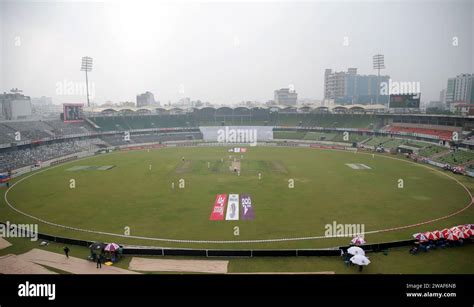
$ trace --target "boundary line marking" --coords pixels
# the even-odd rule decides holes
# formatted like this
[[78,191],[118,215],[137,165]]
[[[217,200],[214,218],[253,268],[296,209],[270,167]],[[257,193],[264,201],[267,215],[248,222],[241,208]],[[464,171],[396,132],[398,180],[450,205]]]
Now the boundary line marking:
[[[67,226],[50,222],[21,211],[13,206],[8,200],[7,195],[10,190],[19,183],[33,176],[51,169],[84,159],[87,159],[96,156],[90,156],[68,162],[64,164],[60,164],[40,170],[20,179],[8,188],[4,195],[4,199],[6,203],[11,209],[20,214],[45,224],[52,226],[75,231],[97,234],[117,237],[166,242],[181,243],[195,243],[218,244],[253,243],[265,243],[291,241],[297,241],[323,239],[336,238],[346,236],[317,236],[303,237],[281,238],[272,239],[250,240],[193,240],[177,239],[159,238],[140,236],[126,235]],[[376,156],[395,160],[412,164],[423,167],[441,174],[453,180],[464,188],[464,189],[469,195],[471,199],[468,205],[452,213],[438,218],[409,225],[395,227],[384,229],[368,231],[363,234],[373,234],[400,230],[415,227],[431,223],[452,217],[470,208],[474,201],[473,195],[466,186],[454,177],[437,169],[412,161],[381,155]],[[318,148],[311,147],[311,149],[333,150],[336,151],[347,152],[346,150]],[[371,153],[357,152],[359,154],[372,155]]]

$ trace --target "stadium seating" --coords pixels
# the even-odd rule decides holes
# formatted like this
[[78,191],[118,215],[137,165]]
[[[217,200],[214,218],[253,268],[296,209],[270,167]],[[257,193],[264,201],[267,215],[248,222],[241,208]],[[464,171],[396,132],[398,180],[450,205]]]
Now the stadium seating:
[[93,122],[98,126],[99,126],[101,131],[125,131],[137,129],[167,128],[174,127],[195,127],[195,121],[191,116],[187,115],[145,115],[141,116],[110,116],[94,117],[88,118]]
[[7,125],[0,124],[0,144],[3,144],[13,142],[14,140],[15,134],[14,136],[15,130],[10,127],[6,126]]
[[21,139],[24,140],[28,139],[31,140],[35,140],[44,138],[49,137],[54,135],[51,131],[53,128],[42,121],[29,121],[27,122],[4,122],[3,125],[9,127],[15,132],[17,131],[21,133]]
[[418,154],[421,156],[426,157],[431,157],[435,155],[441,155],[445,154],[449,152],[449,149],[445,147],[433,145],[429,145],[420,150]]
[[361,142],[369,138],[369,136],[367,136],[355,133],[349,133],[347,141],[345,140],[342,132],[336,133],[338,132],[320,132],[308,131],[310,132],[302,131],[274,131],[274,139],[294,139],[307,140],[322,141],[345,142],[351,143],[356,142]]
[[86,133],[91,132],[92,127],[86,122],[74,123],[64,123],[63,121],[59,120],[53,120],[55,121],[50,121],[44,122],[48,125],[52,127],[52,128],[51,132],[58,136],[67,135],[82,134]]
[[422,135],[430,136],[434,138],[438,138],[442,140],[446,140],[448,141],[452,139],[452,131],[446,130],[427,129],[423,128],[402,127],[398,126],[390,126],[385,130],[389,132],[400,133],[406,133]]
[[98,149],[100,144],[104,144],[102,140],[95,138],[91,139],[79,140],[72,140],[35,146],[29,146],[21,149],[2,152],[0,156],[0,170],[4,171],[21,167],[35,164],[40,161],[44,161],[82,151],[86,151]]
[[[129,144],[202,139],[202,134],[196,130],[189,132],[178,131],[157,133],[153,130],[147,132],[137,131],[142,129],[191,127],[206,126],[237,125],[313,128],[321,127],[325,130],[308,131],[304,129],[297,131],[285,131],[277,128],[274,132],[274,139],[286,139],[343,142],[351,143],[356,142],[370,146],[382,146],[386,148],[396,148],[403,144],[420,148],[419,154],[449,164],[470,163],[472,156],[471,152],[461,151],[450,153],[447,148],[431,145],[426,142],[416,142],[421,139],[438,143],[437,139],[451,140],[453,128],[458,130],[469,125],[469,119],[454,121],[446,130],[417,127],[418,123],[413,122],[411,117],[392,118],[394,123],[384,127],[382,125],[391,123],[389,115],[316,113],[306,112],[297,112],[296,109],[288,108],[277,111],[264,108],[210,108],[204,108],[187,113],[175,114],[164,112],[157,114],[139,114],[105,115],[89,117],[86,121],[78,123],[65,123],[61,120],[37,121],[5,121],[0,123],[0,145],[4,144],[1,155],[0,167],[16,167],[81,150],[106,146],[117,146]],[[50,139],[70,136],[92,132],[131,131],[131,141],[123,141],[123,133],[112,135],[102,135],[96,139],[97,144],[88,145],[76,140],[63,143],[65,147],[70,146],[70,149],[65,149],[58,143],[39,146],[22,147],[20,142],[17,157],[9,151],[9,143],[17,143],[14,139],[16,131],[21,132],[21,141],[27,141],[48,143]],[[389,134],[371,137],[366,130],[374,130],[403,135],[390,138]],[[474,147],[474,136],[468,135],[461,144],[466,148]],[[349,140],[344,140],[342,128],[358,129],[361,131],[349,130]],[[444,119],[436,119],[437,126],[434,124],[428,127],[440,127]],[[424,118],[415,119],[421,122]]]
[[462,165],[474,161],[474,152],[470,151],[466,151],[458,150],[454,152],[453,151],[448,153],[445,155],[438,157],[436,160],[443,163],[447,163],[453,165]]
[[87,122],[77,123],[65,123],[60,120],[54,120],[50,121],[22,121],[14,122],[8,121],[0,123],[0,144],[15,142],[15,132],[20,132],[21,137],[21,141],[28,141],[39,140],[45,138],[71,135],[88,133],[92,131],[92,127]]
[[125,141],[123,134],[109,135],[105,135],[101,136],[101,140],[102,140],[109,146],[119,146],[131,144],[156,143],[160,142],[173,141],[196,140],[202,139],[202,133],[198,132],[178,132],[174,133],[163,133],[141,134],[132,134],[129,141]]

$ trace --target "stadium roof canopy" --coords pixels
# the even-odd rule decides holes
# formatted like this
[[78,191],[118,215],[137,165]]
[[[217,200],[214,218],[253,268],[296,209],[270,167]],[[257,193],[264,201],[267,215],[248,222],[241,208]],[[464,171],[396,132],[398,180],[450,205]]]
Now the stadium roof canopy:
[[245,114],[252,110],[268,110],[272,112],[289,113],[310,113],[324,111],[379,111],[388,109],[383,105],[367,105],[356,104],[352,105],[344,105],[322,106],[313,107],[309,106],[300,106],[302,107],[277,105],[266,107],[251,107],[251,108],[244,106],[230,107],[226,106],[218,107],[212,107],[208,106],[188,108],[182,107],[119,107],[103,107],[85,108],[86,111],[96,114],[135,114],[139,115],[144,114],[181,114],[193,112],[215,112],[217,115],[222,114]]

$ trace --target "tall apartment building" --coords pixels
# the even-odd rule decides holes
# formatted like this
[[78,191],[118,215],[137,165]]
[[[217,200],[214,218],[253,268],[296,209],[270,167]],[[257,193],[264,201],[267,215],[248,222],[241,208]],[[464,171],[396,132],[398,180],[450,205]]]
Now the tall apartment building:
[[473,88],[472,87],[474,76],[474,75],[470,74],[462,74],[457,76],[455,80],[454,102],[458,103],[474,103],[471,99],[472,99],[472,92]]
[[357,74],[357,68],[350,68],[345,72],[334,72],[330,69],[325,69],[324,86],[324,100],[332,100],[337,104],[375,104],[377,100],[377,93],[379,93],[378,97],[379,103],[387,104],[389,100],[389,95],[380,95],[380,84],[383,82],[388,82],[390,76],[380,76],[380,78],[375,75],[361,75]]
[[280,105],[284,105],[293,106],[297,104],[297,92],[293,91],[288,88],[282,88],[282,89],[274,91],[274,98],[275,104]]
[[445,98],[446,104],[448,108],[452,109],[451,105],[457,103],[470,104],[474,104],[474,74],[461,74],[453,78],[448,78]]
[[137,107],[143,107],[153,105],[155,104],[155,101],[153,93],[147,91],[147,92],[137,95],[136,98]]

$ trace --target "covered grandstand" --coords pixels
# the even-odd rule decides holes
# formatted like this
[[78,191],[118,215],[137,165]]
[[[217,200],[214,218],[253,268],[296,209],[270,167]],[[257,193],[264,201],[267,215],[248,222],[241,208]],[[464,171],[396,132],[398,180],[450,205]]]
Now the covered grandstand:
[[[189,110],[177,108],[146,108],[100,109],[93,113],[89,113],[84,122],[74,123],[65,123],[61,120],[39,121],[5,121],[0,123],[0,150],[4,153],[22,150],[36,150],[42,146],[48,146],[62,142],[76,142],[91,139],[106,147],[125,146],[133,144],[156,143],[175,141],[202,141],[202,134],[199,127],[208,126],[272,126],[275,141],[296,140],[308,142],[329,142],[342,143],[369,148],[380,146],[388,150],[395,150],[400,146],[418,146],[421,153],[427,154],[429,146],[448,150],[452,147],[459,148],[463,151],[474,147],[473,135],[471,131],[474,126],[474,117],[412,114],[384,114],[356,112],[339,112],[335,109],[303,107],[280,107],[274,106],[269,108],[225,107],[216,108],[210,107],[196,108]],[[446,153],[445,161],[470,163],[472,155],[456,152],[449,158]],[[361,106],[345,106],[345,110],[361,110]],[[73,151],[82,150],[84,146],[70,146]],[[3,168],[15,167],[15,163],[11,164],[3,163]],[[57,157],[70,151],[57,150]],[[131,138],[124,140],[124,132],[129,132]],[[457,132],[457,139],[453,139],[453,132]],[[442,160],[443,155],[436,152],[437,156]],[[343,137],[344,132],[350,132],[347,137]],[[18,131],[22,138],[16,138]],[[36,157],[30,159],[25,161],[34,161]]]

